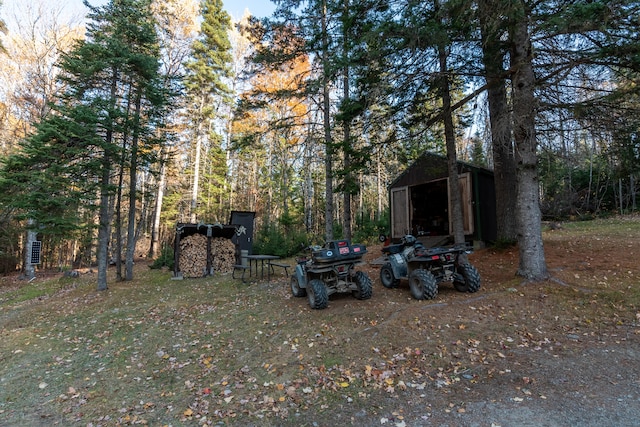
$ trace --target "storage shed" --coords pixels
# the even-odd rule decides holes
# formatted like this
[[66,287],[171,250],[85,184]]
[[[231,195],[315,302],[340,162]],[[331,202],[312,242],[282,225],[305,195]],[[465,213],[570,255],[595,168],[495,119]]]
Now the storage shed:
[[[393,181],[389,187],[391,218],[391,239],[396,240],[409,233],[418,236],[437,236],[444,237],[452,235],[450,212],[450,196],[448,167],[446,157],[426,152]],[[494,176],[491,170],[458,161],[458,171],[463,207],[465,234],[468,241],[492,242],[496,240],[497,233]]]

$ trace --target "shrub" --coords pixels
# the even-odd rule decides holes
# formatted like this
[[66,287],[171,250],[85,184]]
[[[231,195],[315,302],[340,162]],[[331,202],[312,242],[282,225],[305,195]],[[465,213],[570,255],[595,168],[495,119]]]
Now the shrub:
[[368,217],[364,216],[358,220],[356,229],[354,230],[353,237],[353,242],[369,244],[377,241],[379,236],[382,234],[388,234],[389,224],[389,214],[387,210],[379,220],[372,219]]
[[305,247],[309,245],[309,239],[306,233],[289,229],[285,231],[285,228],[281,228],[273,226],[266,226],[257,232],[253,247],[253,252],[259,254],[267,254],[276,255],[285,258],[292,256],[300,252]]
[[162,249],[159,257],[155,259],[153,263],[150,266],[151,269],[159,269],[166,266],[171,270],[174,268],[174,251],[172,245],[165,245]]

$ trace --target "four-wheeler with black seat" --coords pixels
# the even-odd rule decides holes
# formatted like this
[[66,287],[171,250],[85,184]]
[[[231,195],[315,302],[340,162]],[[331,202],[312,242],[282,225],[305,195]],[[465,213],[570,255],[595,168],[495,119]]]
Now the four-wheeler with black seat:
[[462,245],[457,245],[427,248],[412,235],[407,235],[402,238],[400,243],[383,247],[382,252],[387,258],[380,271],[380,278],[383,285],[388,288],[398,287],[401,279],[408,279],[411,294],[414,298],[419,300],[436,298],[438,291],[438,285],[443,282],[452,281],[455,289],[461,292],[477,292],[481,285],[481,278],[476,268],[461,255],[471,252],[469,247]]
[[323,247],[309,247],[310,256],[299,257],[291,278],[291,289],[293,296],[298,297],[308,296],[309,305],[314,309],[323,309],[327,307],[329,296],[335,293],[351,292],[355,298],[363,300],[371,298],[373,291],[372,282],[368,275],[361,271],[356,271],[355,267],[362,263],[362,257],[367,253],[366,246],[359,244],[352,244],[347,240],[335,240],[327,242]]

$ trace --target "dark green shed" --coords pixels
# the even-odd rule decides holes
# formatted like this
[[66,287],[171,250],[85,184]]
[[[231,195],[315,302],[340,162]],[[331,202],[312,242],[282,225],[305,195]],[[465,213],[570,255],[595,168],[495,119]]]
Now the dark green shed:
[[[446,157],[426,152],[389,185],[391,220],[391,238],[396,240],[408,233],[417,236],[448,236],[452,234],[450,216],[449,177]],[[468,241],[495,242],[497,233],[494,176],[491,170],[459,161],[458,170],[463,206],[465,233]]]

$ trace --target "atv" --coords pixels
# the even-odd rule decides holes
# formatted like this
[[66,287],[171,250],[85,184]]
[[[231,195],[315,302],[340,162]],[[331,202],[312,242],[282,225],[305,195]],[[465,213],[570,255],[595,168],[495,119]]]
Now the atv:
[[402,238],[400,243],[383,247],[382,252],[387,258],[380,271],[380,279],[383,285],[388,288],[398,287],[401,279],[408,279],[411,293],[414,298],[419,300],[436,298],[438,291],[438,284],[447,281],[452,281],[455,289],[461,292],[475,293],[480,289],[481,279],[477,270],[471,263],[461,261],[461,255],[471,252],[469,247],[461,245],[427,248],[412,235],[407,235]]
[[304,256],[297,259],[297,263],[291,278],[291,290],[294,297],[302,297],[307,296],[309,304],[313,309],[325,309],[328,304],[328,297],[335,293],[351,292],[355,298],[362,300],[371,298],[373,292],[372,281],[366,273],[355,270],[355,266],[362,263],[362,257],[367,253],[366,246],[359,244],[352,244],[347,240],[336,240],[327,242],[323,247],[310,247],[310,257]]

